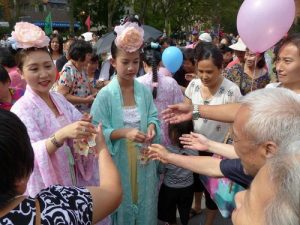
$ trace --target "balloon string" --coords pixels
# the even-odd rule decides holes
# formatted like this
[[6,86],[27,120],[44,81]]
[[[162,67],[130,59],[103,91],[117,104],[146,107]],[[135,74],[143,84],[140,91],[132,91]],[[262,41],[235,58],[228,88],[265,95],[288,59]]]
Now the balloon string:
[[256,74],[257,62],[257,58],[258,58],[256,55],[254,65],[255,65],[253,74],[252,78],[251,87],[251,93],[253,91],[253,87]]

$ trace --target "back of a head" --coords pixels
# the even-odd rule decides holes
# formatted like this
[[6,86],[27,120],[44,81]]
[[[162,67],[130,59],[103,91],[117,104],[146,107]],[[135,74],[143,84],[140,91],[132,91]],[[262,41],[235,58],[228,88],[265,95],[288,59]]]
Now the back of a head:
[[0,48],[0,64],[5,67],[11,68],[16,66],[15,56],[11,53],[10,49],[6,48]]
[[266,225],[280,225],[284,224],[289,225],[298,225],[300,222],[300,178],[300,137],[298,140],[287,145],[282,147],[278,154],[269,159],[268,160],[266,165],[268,169],[271,181],[274,185],[275,189],[275,193],[274,197],[268,205],[265,212],[266,218]]
[[183,148],[183,146],[180,141],[179,138],[184,134],[188,134],[193,131],[193,122],[191,121],[186,121],[176,124],[169,124],[168,127],[168,131],[169,139],[170,139],[172,144],[181,148]]
[[242,105],[248,107],[250,111],[249,119],[245,125],[245,132],[253,138],[256,144],[260,144],[269,141],[274,142],[278,147],[283,146],[290,142],[299,132],[300,128],[300,97],[295,93],[290,90],[283,88],[267,88],[263,89],[257,90],[246,95],[241,101]]
[[72,60],[79,61],[84,61],[87,53],[92,53],[93,51],[92,47],[90,43],[83,40],[75,40],[70,46],[69,50],[68,55]]
[[0,175],[0,208],[6,205],[8,201],[21,193],[17,193],[16,187],[15,185],[16,181],[26,178],[30,175],[33,170],[34,166],[34,155],[30,140],[25,126],[19,118],[14,114],[8,111],[0,109]]
[[0,66],[0,82],[3,83],[3,84],[11,81],[8,73],[5,68],[1,65]]

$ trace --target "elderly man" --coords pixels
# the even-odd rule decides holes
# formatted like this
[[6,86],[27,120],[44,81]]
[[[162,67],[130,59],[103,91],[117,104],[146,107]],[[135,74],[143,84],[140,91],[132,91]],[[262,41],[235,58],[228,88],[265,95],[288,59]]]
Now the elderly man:
[[[298,95],[287,89],[278,88],[276,89],[264,89],[252,92],[243,98],[235,117],[233,125],[233,133],[234,149],[239,159],[222,160],[217,158],[196,156],[187,156],[172,154],[165,150],[164,147],[156,144],[151,145],[150,150],[150,157],[161,161],[165,163],[170,163],[193,171],[200,174],[215,177],[226,177],[245,187],[249,186],[253,178],[261,167],[265,164],[266,159],[276,154],[280,146],[286,145],[297,137],[300,129],[300,99]],[[176,116],[174,110],[168,118]]]

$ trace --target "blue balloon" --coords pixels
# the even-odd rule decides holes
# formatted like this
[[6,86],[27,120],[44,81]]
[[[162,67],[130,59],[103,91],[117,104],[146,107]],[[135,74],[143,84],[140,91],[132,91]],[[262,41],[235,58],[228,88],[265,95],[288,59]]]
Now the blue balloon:
[[181,67],[183,60],[183,56],[182,52],[179,48],[173,46],[166,48],[163,52],[162,57],[162,61],[164,65],[170,72],[175,73]]

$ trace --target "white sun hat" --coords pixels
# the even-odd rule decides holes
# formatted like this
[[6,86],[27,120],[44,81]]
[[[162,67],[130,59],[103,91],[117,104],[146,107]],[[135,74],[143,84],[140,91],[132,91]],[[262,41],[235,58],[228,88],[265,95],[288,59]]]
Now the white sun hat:
[[245,44],[244,43],[240,37],[236,43],[229,46],[229,48],[230,48],[237,51],[246,51],[246,47],[247,48]]

